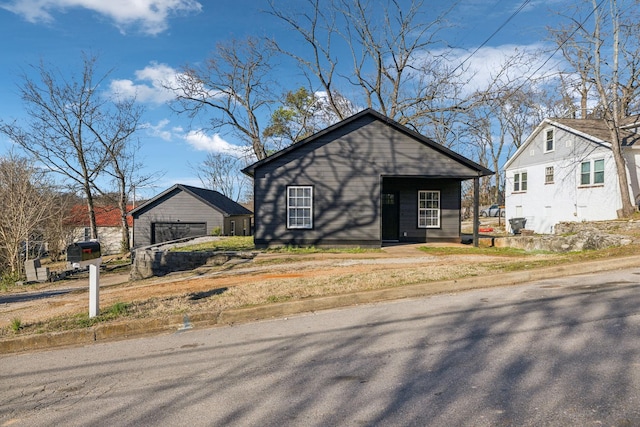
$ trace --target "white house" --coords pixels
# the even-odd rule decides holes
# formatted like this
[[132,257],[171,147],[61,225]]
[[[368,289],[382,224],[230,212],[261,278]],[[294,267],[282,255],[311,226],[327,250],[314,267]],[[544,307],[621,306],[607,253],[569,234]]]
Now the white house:
[[[526,218],[526,228],[538,233],[553,233],[556,223],[566,221],[591,221],[616,219],[618,211],[622,205],[607,123],[599,119],[545,119],[505,164],[505,204],[506,218]],[[640,134],[636,133],[640,124],[637,116],[626,120],[621,130],[623,141],[623,151],[627,164],[627,172],[632,202],[637,203],[640,196]]]

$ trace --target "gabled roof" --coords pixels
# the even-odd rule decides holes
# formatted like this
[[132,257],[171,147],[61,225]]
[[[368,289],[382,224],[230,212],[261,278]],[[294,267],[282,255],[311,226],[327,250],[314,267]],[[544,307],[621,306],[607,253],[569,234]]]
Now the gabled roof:
[[[550,126],[556,127],[581,137],[587,141],[609,147],[611,146],[611,138],[609,128],[605,119],[580,119],[558,118],[547,118],[542,121],[513,155],[505,164],[503,168],[507,169],[511,164],[528,146],[543,129]],[[640,146],[640,134],[633,132],[621,129],[620,134],[622,137],[622,145],[630,147],[635,146]],[[627,118],[626,123],[632,123],[637,119]]]
[[220,212],[224,215],[228,216],[235,215],[251,215],[252,212],[224,195],[216,191],[182,184],[176,184],[131,211],[130,215],[138,214],[147,210],[161,200],[167,197],[173,193],[183,191],[187,193]]
[[[608,143],[611,143],[610,131],[606,121],[603,119],[553,119],[553,121],[579,131],[583,133],[597,138],[601,141]],[[620,132],[623,146],[632,146],[636,144],[640,141],[640,134],[630,131],[624,129],[627,128],[633,128],[639,125],[636,123],[637,117],[628,117],[623,120]]]
[[410,136],[419,142],[455,160],[461,164],[477,172],[479,176],[485,176],[492,175],[495,173],[487,168],[478,164],[467,158],[406,127],[378,112],[370,108],[364,110],[296,143],[295,143],[284,149],[277,152],[266,158],[256,162],[241,171],[247,175],[253,177],[256,169],[277,159],[284,155],[297,150],[303,146],[312,142],[325,135],[349,124],[365,116],[371,116],[377,120],[385,123],[399,132],[406,134]]
[[[97,227],[121,227],[120,211],[118,207],[114,206],[110,206],[96,205],[94,209]],[[76,205],[71,208],[69,216],[65,220],[65,225],[80,227],[89,227],[90,224],[87,207],[86,205]],[[133,226],[132,218],[127,217],[128,226]],[[127,212],[129,212],[133,209],[132,205],[127,205]]]
[[580,119],[558,118],[554,118],[552,119],[548,119],[550,124],[562,125],[561,127],[569,131],[576,130],[582,133],[588,139],[595,139],[595,142],[601,142],[610,143],[610,131],[604,119]]

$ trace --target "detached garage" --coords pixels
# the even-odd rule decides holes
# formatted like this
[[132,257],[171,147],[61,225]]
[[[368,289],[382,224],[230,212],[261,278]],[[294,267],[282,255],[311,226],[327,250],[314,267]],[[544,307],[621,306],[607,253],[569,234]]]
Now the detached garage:
[[215,191],[181,184],[177,184],[129,212],[134,219],[133,232],[133,248],[161,243],[188,237],[196,237],[218,233],[222,235],[250,235],[252,212],[220,193]]

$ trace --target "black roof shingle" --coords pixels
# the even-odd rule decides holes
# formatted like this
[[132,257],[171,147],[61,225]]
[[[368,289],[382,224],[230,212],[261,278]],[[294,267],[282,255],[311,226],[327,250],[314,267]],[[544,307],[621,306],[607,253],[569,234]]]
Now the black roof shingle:
[[158,201],[177,190],[186,192],[197,198],[225,215],[250,215],[253,213],[243,206],[224,195],[216,191],[182,184],[176,184],[129,212],[130,215],[141,214]]

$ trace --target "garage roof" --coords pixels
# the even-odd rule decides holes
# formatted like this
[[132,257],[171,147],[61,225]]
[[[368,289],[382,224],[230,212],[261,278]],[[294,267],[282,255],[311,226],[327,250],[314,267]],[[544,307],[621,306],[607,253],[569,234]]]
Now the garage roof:
[[175,185],[149,200],[131,211],[129,214],[135,217],[161,202],[164,199],[179,191],[183,191],[189,194],[221,212],[226,215],[251,215],[252,212],[226,196],[216,191],[182,184],[175,184]]

